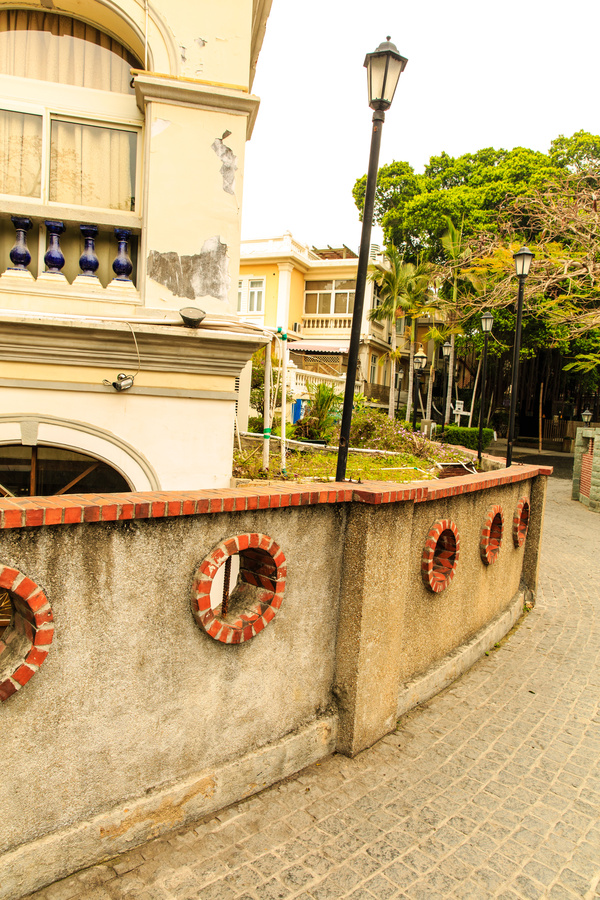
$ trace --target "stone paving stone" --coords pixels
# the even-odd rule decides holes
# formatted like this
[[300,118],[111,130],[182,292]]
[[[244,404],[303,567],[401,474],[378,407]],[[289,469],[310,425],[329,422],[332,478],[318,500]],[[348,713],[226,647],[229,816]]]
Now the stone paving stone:
[[600,553],[600,516],[571,501],[569,482],[550,479],[537,606],[504,642],[443,693],[402,717],[398,730],[352,760],[335,755],[249,799],[101,865],[89,868],[30,896],[29,900],[372,900],[564,900],[600,898]]

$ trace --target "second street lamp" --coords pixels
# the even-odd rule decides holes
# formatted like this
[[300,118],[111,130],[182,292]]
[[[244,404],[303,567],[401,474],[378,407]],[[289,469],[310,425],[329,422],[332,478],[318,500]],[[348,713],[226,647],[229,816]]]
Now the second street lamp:
[[413,381],[413,411],[412,422],[413,432],[416,428],[417,410],[420,376],[427,363],[427,357],[422,348],[418,352],[414,354],[413,363],[413,372],[414,376]]
[[387,40],[378,46],[376,51],[366,56],[364,65],[367,69],[369,98],[369,106],[374,110],[370,154],[366,186],[354,305],[348,359],[336,474],[336,482],[345,480],[358,357],[365,289],[370,248],[370,239],[374,205],[382,127],[385,117],[385,112],[391,105],[399,78],[407,63],[407,59],[400,54],[388,36]]
[[483,442],[483,429],[485,412],[486,392],[487,351],[488,345],[488,336],[492,329],[494,320],[492,315],[488,310],[481,316],[481,325],[484,338],[484,345],[482,363],[482,382],[480,404],[478,447],[478,462],[481,467]]
[[507,442],[506,467],[512,465],[512,455],[514,439],[516,410],[519,376],[519,364],[520,354],[524,284],[527,277],[534,254],[524,245],[513,256],[515,263],[515,270],[519,281],[515,335],[514,342],[510,409]]

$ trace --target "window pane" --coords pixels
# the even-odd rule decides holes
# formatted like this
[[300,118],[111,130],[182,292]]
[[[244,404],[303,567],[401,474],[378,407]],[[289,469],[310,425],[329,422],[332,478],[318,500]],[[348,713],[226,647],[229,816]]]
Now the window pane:
[[333,288],[333,281],[307,281],[305,287],[306,291],[331,291]]
[[331,308],[331,294],[328,293],[324,294],[318,294],[318,313],[323,314],[330,314]]
[[335,293],[335,301],[334,310],[336,314],[345,314],[347,311],[348,297],[348,293]]
[[353,313],[354,307],[355,294],[353,290],[352,292],[349,293],[348,312],[348,314]]
[[141,63],[121,44],[91,25],[69,17],[46,12],[22,10],[2,10],[0,14],[0,73],[123,93],[132,93],[130,68],[143,68]]
[[131,211],[135,209],[135,182],[137,133],[133,132],[53,120],[51,125],[50,200],[64,203]]
[[305,312],[308,314],[315,314],[317,311],[317,293],[305,294]]
[[42,128],[42,116],[0,110],[0,193],[39,198],[41,194]]
[[335,281],[335,290],[355,290],[356,284],[356,280],[347,280],[343,281]]

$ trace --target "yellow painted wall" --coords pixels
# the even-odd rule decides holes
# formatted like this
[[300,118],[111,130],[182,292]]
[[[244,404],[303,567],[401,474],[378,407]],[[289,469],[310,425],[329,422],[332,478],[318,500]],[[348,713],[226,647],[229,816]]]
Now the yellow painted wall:
[[[93,367],[24,363],[4,361],[0,371],[0,379],[48,382],[60,382],[97,385],[102,383],[104,379],[116,380],[116,371],[109,367]],[[233,391],[235,386],[235,378],[214,374],[209,375],[192,373],[152,371],[141,371],[135,378],[135,384],[140,387],[159,387],[188,390]],[[128,369],[127,374],[132,374]]]
[[270,264],[264,263],[242,263],[240,266],[240,278],[265,278],[265,309],[264,322],[266,326],[275,327],[279,278],[279,270],[275,263]]

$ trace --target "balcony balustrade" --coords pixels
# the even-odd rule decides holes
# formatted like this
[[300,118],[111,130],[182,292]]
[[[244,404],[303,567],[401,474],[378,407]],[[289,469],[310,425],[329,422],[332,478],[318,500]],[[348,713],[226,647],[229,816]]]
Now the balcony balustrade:
[[340,337],[342,332],[350,333],[352,322],[352,315],[311,315],[302,317],[302,335],[321,334],[334,331],[337,337]]
[[[9,262],[0,279],[5,284],[15,278],[22,279],[24,284],[31,281],[47,288],[53,283],[65,289],[70,283],[63,270],[67,266],[72,278],[71,285],[76,289],[89,289],[104,290],[104,286],[128,292],[135,291],[135,267],[130,254],[130,246],[137,257],[137,237],[130,228],[118,227],[111,229],[112,235],[104,228],[101,233],[97,224],[87,223],[66,225],[64,221],[45,219],[38,222],[27,216],[11,215],[10,220],[14,229],[14,243],[8,254]],[[7,247],[9,224],[5,218],[0,223],[0,243]],[[38,259],[32,263],[32,254],[28,242],[30,232],[33,237],[33,253]],[[102,240],[102,264],[97,251],[97,240]],[[110,259],[114,277],[110,280]],[[101,267],[103,278],[98,277]],[[109,248],[112,239],[112,254]]]

